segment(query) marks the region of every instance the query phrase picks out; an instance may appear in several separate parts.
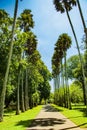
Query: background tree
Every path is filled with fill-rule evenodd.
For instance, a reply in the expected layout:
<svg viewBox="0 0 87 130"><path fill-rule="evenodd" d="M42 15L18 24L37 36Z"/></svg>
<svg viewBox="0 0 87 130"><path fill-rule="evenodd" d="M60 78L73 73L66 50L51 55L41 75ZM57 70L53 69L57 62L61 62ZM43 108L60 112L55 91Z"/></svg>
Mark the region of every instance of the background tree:
<svg viewBox="0 0 87 130"><path fill-rule="evenodd" d="M85 89L84 84L83 76L81 70L81 65L79 60L79 56L77 55L73 55L75 56L71 56L67 61L67 68L68 78L70 78L72 80L78 80L82 85L83 94L84 100L84 104L86 104L86 98L85 91L84 87ZM83 57L83 56L82 55L82 57ZM83 60L84 62L84 59ZM78 63L79 63L79 64L78 65Z"/></svg>
<svg viewBox="0 0 87 130"><path fill-rule="evenodd" d="M83 103L83 94L82 90L83 92L82 88L82 84L80 82L76 81L74 82L70 85L70 89L71 101L73 103Z"/></svg>

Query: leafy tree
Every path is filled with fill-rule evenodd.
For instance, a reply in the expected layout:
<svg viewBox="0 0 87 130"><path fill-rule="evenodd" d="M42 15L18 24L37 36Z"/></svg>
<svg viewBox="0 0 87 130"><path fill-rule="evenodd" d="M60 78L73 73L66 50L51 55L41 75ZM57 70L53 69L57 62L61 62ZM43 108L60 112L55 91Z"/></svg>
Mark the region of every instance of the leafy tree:
<svg viewBox="0 0 87 130"><path fill-rule="evenodd" d="M72 103L79 103L83 102L83 95L81 83L73 82L70 86L71 99Z"/></svg>
<svg viewBox="0 0 87 130"><path fill-rule="evenodd" d="M39 69L39 71L43 78L44 79L43 82L41 82L38 86L38 90L40 93L40 103L42 99L46 100L49 96L50 94L50 90L51 88L50 87L49 80L51 80L51 74L45 65L41 60L39 63L39 67L38 65Z"/></svg>
<svg viewBox="0 0 87 130"><path fill-rule="evenodd" d="M75 80L75 79L82 83L83 94L84 100L84 104L86 104L86 96L85 89L83 76L81 70L81 65L79 60L79 56L77 55L73 55L75 56L71 56L67 61L67 69L68 77L71 79ZM83 56L82 55L82 57L83 57ZM83 59L83 61L84 61L84 60Z"/></svg>
<svg viewBox="0 0 87 130"><path fill-rule="evenodd" d="M74 77L73 70L78 67L78 64L80 64L79 57L78 55L73 55L75 56L71 56L67 61L67 68L68 78L72 80L73 78L74 80Z"/></svg>
<svg viewBox="0 0 87 130"><path fill-rule="evenodd" d="M11 35L11 30L9 29L11 26L11 20L8 14L6 14L8 13L4 11L6 10L0 10L0 18L1 16L0 23L0 31L1 29L0 34L0 62L1 60L0 67L0 80L1 78L0 83L0 88L2 88L3 80L6 69L6 65L8 57L8 53L9 49L8 49L10 42L10 38L9 38ZM4 63L4 67L3 65ZM1 96L1 92L0 94Z"/></svg>
<svg viewBox="0 0 87 130"><path fill-rule="evenodd" d="M39 98L40 95L38 91L37 91L32 95L33 105L33 106L37 106L39 104L40 96Z"/></svg>

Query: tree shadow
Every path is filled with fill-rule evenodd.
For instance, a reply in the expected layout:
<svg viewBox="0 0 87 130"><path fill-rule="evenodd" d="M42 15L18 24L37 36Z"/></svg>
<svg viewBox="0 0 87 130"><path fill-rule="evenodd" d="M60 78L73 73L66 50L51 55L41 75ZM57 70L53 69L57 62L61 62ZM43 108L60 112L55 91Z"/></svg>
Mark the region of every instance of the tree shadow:
<svg viewBox="0 0 87 130"><path fill-rule="evenodd" d="M74 128L78 128L87 124L87 123L82 123L84 124L81 124L77 126L69 127L61 129L59 130L67 130L72 129L73 130Z"/></svg>
<svg viewBox="0 0 87 130"><path fill-rule="evenodd" d="M60 124L60 125L65 123L65 120L61 119L53 118L38 118L33 120L31 119L32 120L20 121L16 124L16 126L21 125L25 127L29 127L30 128L39 126L44 127L49 126L53 126L59 124Z"/></svg>
<svg viewBox="0 0 87 130"><path fill-rule="evenodd" d="M75 118L84 117L82 116L75 116L71 117L67 117L68 119Z"/></svg>
<svg viewBox="0 0 87 130"><path fill-rule="evenodd" d="M9 116L7 117L13 116L15 112L13 111L15 110L9 109L5 109L4 112L4 117Z"/></svg>
<svg viewBox="0 0 87 130"><path fill-rule="evenodd" d="M77 108L73 108L73 110L77 110L78 111L83 112L83 116L86 117L87 117L87 112L86 108L81 108L75 107Z"/></svg>
<svg viewBox="0 0 87 130"><path fill-rule="evenodd" d="M45 107L44 105L45 112L57 112L62 111L62 110L58 108L54 108L54 107L50 105L46 105Z"/></svg>

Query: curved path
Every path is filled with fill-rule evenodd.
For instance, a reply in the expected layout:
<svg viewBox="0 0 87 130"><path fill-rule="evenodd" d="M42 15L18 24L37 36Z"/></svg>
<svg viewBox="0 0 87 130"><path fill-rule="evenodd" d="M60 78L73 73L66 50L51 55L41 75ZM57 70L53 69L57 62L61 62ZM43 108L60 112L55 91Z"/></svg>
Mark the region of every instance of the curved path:
<svg viewBox="0 0 87 130"><path fill-rule="evenodd" d="M71 121L68 119L63 115L51 106L49 105L45 105L38 115L37 115L36 119L33 120L35 121L33 121L31 126L28 128L26 129L29 130L83 130L77 126Z"/></svg>

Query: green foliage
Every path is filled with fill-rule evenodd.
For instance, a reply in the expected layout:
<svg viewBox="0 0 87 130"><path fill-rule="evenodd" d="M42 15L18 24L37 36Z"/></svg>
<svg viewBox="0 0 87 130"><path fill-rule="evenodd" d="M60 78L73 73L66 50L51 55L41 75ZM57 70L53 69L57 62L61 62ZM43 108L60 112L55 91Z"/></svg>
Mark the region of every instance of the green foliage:
<svg viewBox="0 0 87 130"><path fill-rule="evenodd" d="M70 94L72 103L78 103L83 102L83 97L82 84L80 82L78 83L75 82L71 84L70 87Z"/></svg>
<svg viewBox="0 0 87 130"><path fill-rule="evenodd" d="M48 103L54 103L54 93L50 93L50 96L48 100Z"/></svg>
<svg viewBox="0 0 87 130"><path fill-rule="evenodd" d="M30 29L31 28L35 27L34 26L34 22L32 17L34 16L31 14L31 10L27 9L26 9L22 12L24 13L21 13L20 17L18 19L18 23L21 29L23 29L24 32L28 32Z"/></svg>
<svg viewBox="0 0 87 130"><path fill-rule="evenodd" d="M1 15L0 20L0 62L1 60L0 67L0 80L1 78L1 81L4 76L4 74L6 70L6 65L8 57L9 47L11 39L8 37L11 37L11 28L10 30L11 23L10 22L11 20L8 14L6 14L8 13L3 10L0 10L0 17Z"/></svg>
<svg viewBox="0 0 87 130"><path fill-rule="evenodd" d="M33 105L36 106L39 104L40 96L39 92L37 91L32 95Z"/></svg>
<svg viewBox="0 0 87 130"><path fill-rule="evenodd" d="M58 104L59 100L58 96L59 98L59 91L57 89L54 93L54 103L57 104Z"/></svg>
<svg viewBox="0 0 87 130"><path fill-rule="evenodd" d="M74 68L75 70L78 66L79 63L80 65L79 56L77 55L73 55L75 56L71 56L67 61L67 68L68 78L73 79L74 79L74 72L73 74Z"/></svg>
<svg viewBox="0 0 87 130"><path fill-rule="evenodd" d="M27 33L28 37L27 42L25 46L27 47L27 48L26 52L29 56L33 54L37 47L37 41L36 36L31 32L29 32Z"/></svg>

